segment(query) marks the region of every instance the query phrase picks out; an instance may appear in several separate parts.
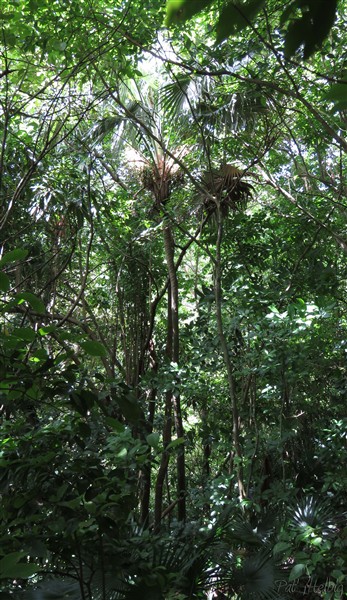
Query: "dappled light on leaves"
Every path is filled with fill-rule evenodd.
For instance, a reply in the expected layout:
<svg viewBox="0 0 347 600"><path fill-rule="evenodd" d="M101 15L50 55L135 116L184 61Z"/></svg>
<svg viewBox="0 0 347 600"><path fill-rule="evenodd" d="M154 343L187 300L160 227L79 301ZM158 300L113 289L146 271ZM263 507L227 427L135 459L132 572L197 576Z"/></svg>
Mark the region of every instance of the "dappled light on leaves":
<svg viewBox="0 0 347 600"><path fill-rule="evenodd" d="M347 206L346 26L343 1L206 0L53 2L46 0L17 0L0 8L0 600L263 600L311 598L342 600L345 594L347 533L346 476L347 422L346 214Z"/></svg>

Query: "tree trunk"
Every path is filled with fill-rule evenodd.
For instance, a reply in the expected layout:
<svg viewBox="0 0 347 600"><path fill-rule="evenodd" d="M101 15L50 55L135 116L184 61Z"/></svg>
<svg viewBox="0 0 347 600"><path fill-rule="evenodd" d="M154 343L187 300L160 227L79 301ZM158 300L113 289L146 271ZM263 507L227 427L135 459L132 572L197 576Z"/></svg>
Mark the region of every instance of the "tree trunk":
<svg viewBox="0 0 347 600"><path fill-rule="evenodd" d="M167 451L167 447L171 441L172 419L172 396L171 391L166 392L165 410L163 432L163 451L161 456L161 460L157 476L155 488L154 522L154 531L159 532L162 515L163 489L169 462L169 452ZM168 292L167 323L167 331L166 354L170 359L172 352L172 321L171 298L171 290L169 285Z"/></svg>
<svg viewBox="0 0 347 600"><path fill-rule="evenodd" d="M151 460L149 460L147 465L142 470L141 476L142 482L142 489L140 515L141 525L145 528L149 527L150 507L151 479L152 467ZM148 433L152 433L153 429L154 418L156 405L157 389L153 387L148 394L148 424L147 429ZM156 374L158 370L158 363L153 340L150 340L149 346L150 366L151 371ZM149 457L150 459L150 452Z"/></svg>
<svg viewBox="0 0 347 600"><path fill-rule="evenodd" d="M160 464L157 476L155 488L154 519L154 531L159 532L162 516L163 488L168 467L169 461L169 453L166 449L171 440L172 416L172 403L171 392L167 392L166 397L164 422L163 433L163 450Z"/></svg>
<svg viewBox="0 0 347 600"><path fill-rule="evenodd" d="M230 401L231 401L232 423L232 431L233 443L237 460L237 464L236 469L240 500L245 497L245 492L243 480L242 450L241 450L239 426L239 419L234 372L224 331L222 313L222 287L221 280L222 276L221 257L221 250L223 234L223 217L218 203L216 210L217 222L218 226L216 248L216 255L214 279L214 285L216 308L216 313L218 332L227 373Z"/></svg>
<svg viewBox="0 0 347 600"><path fill-rule="evenodd" d="M178 303L178 283L177 274L174 262L174 243L171 228L165 223L163 231L165 253L170 283L168 291L171 317L172 343L171 352L169 357L173 363L179 365L179 326ZM185 456L184 443L177 449L177 476L178 506L178 521L185 521L186 515L186 496L185 463ZM177 437L184 438L184 431L181 410L180 396L178 392L172 392L172 404L174 412L174 418Z"/></svg>

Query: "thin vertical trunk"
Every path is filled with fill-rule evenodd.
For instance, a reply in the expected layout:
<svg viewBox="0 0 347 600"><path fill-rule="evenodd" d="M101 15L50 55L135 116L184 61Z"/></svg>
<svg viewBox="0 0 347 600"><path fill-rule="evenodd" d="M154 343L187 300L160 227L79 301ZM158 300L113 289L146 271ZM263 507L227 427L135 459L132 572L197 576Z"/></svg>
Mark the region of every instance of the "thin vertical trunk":
<svg viewBox="0 0 347 600"><path fill-rule="evenodd" d="M204 398L201 412L202 430L203 461L202 470L202 484L204 488L208 482L210 477L211 471L210 464L211 450L210 429L208 424L208 420L207 399ZM209 516L211 508L210 503L206 500L204 504L204 513Z"/></svg>
<svg viewBox="0 0 347 600"><path fill-rule="evenodd" d="M206 480L210 477L210 466L211 448L209 431L208 422L208 414L207 410L206 401L204 400L203 406L201 411L202 429L203 441L202 439L203 447L203 454L204 458L203 465L203 478Z"/></svg>
<svg viewBox="0 0 347 600"><path fill-rule="evenodd" d="M170 391L167 391L165 398L165 409L163 431L163 450L156 481L155 490L154 515L154 531L158 533L162 517L163 488L169 463L169 454L166 448L171 441L172 419L172 396ZM166 352L167 356L170 357L172 352L172 322L171 299L170 287L169 285L168 294L167 317L167 329Z"/></svg>
<svg viewBox="0 0 347 600"><path fill-rule="evenodd" d="M169 278L168 295L168 311L167 356L171 363L179 364L179 328L178 305L178 281L174 258L174 241L170 225L164 221L163 228L163 238L165 254ZM165 418L163 433L163 451L157 477L155 493L155 530L158 530L162 516L163 487L169 463L169 454L166 449L171 440L172 416L173 411L176 433L178 438L184 438L184 431L181 410L180 397L178 393L169 391L166 395ZM185 469L185 454L183 443L177 450L177 483L178 505L178 520L184 523L186 516L186 492ZM169 182L164 176L165 168L165 163L164 168L156 173L161 176L156 182L154 194L158 206L164 204L170 195Z"/></svg>
<svg viewBox="0 0 347 600"><path fill-rule="evenodd" d="M243 480L242 452L240 442L239 419L234 371L228 348L228 346L224 331L222 312L222 287L221 280L222 276L221 257L221 250L223 234L223 217L218 203L216 210L217 222L218 228L217 232L216 255L214 279L217 324L219 337L227 373L230 401L231 401L232 423L232 429L233 443L237 459L237 476L240 500L245 497L245 492Z"/></svg>
<svg viewBox="0 0 347 600"><path fill-rule="evenodd" d="M178 305L178 282L176 270L174 262L174 242L170 226L165 225L163 230L165 254L170 282L169 294L171 309L172 344L171 353L170 357L172 361L178 364L179 360L179 328Z"/></svg>
<svg viewBox="0 0 347 600"><path fill-rule="evenodd" d="M150 492L151 494L151 477L152 467L150 459L147 464L143 467L142 474L142 484L143 488L142 490L140 514L141 525L145 528L149 526ZM157 392L157 388L152 388L148 396L148 433L152 433L154 420L156 402ZM150 364L150 368L153 373L156 374L158 370L158 364L153 340L151 340L149 346Z"/></svg>
<svg viewBox="0 0 347 600"><path fill-rule="evenodd" d="M178 303L178 283L177 274L174 262L174 245L173 238L170 226L165 225L163 230L165 254L170 282L169 291L169 299L171 308L172 345L170 358L173 363L179 364L179 326ZM186 515L186 491L185 468L185 455L184 444L179 446L177 453L177 476L178 506L178 521L185 521ZM173 407L176 432L178 438L184 438L183 420L182 419L180 397L179 393L175 392L172 395L172 403Z"/></svg>
<svg viewBox="0 0 347 600"><path fill-rule="evenodd" d="M169 453L166 448L171 441L172 415L172 404L171 393L167 392L166 396L165 409L163 433L163 451L161 456L161 460L157 476L155 488L154 519L154 531L157 532L159 531L162 515L163 488L167 472L169 461Z"/></svg>

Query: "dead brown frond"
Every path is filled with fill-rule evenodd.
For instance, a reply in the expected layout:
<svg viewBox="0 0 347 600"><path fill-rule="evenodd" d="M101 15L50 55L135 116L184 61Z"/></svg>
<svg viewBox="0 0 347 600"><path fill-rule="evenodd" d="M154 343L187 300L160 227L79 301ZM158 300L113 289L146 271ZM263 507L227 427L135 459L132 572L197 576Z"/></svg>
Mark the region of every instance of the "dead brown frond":
<svg viewBox="0 0 347 600"><path fill-rule="evenodd" d="M220 169L215 169L211 170L205 174L204 181L207 189L216 199L220 204L221 211L223 216L226 217L229 211L243 210L247 207L247 203L252 196L253 185L241 180L244 172L230 164L223 164ZM216 208L216 202L210 198L204 200L205 209L209 212L214 212Z"/></svg>
<svg viewBox="0 0 347 600"><path fill-rule="evenodd" d="M141 177L143 185L146 189L153 193L157 203L158 204L166 202L170 196L172 189L183 181L183 175L181 171L177 169L177 165L173 163L172 159L165 160L165 157L158 157L156 163L151 165L146 165L142 172Z"/></svg>
<svg viewBox="0 0 347 600"><path fill-rule="evenodd" d="M156 156L151 159L146 158L138 152L132 149L127 152L128 163L128 167L135 172L142 183L144 188L151 192L155 198L157 208L160 204L164 204L169 198L173 188L183 182L183 174L177 161L182 159L190 150L186 145L175 149L171 156L166 154L162 149L157 150Z"/></svg>

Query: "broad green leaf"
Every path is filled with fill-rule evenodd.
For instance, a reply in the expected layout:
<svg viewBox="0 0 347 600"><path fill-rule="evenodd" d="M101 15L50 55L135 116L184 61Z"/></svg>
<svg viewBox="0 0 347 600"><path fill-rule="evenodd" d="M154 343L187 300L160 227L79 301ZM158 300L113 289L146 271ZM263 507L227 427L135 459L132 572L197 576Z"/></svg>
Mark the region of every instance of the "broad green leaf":
<svg viewBox="0 0 347 600"><path fill-rule="evenodd" d="M287 33L285 39L284 54L287 59L291 58L305 41L307 37L308 25L303 19L301 20L295 20L288 28Z"/></svg>
<svg viewBox="0 0 347 600"><path fill-rule="evenodd" d="M83 501L83 495L79 495L81 496L74 497L72 500L58 502L58 505L64 507L66 507L70 509L79 509Z"/></svg>
<svg viewBox="0 0 347 600"><path fill-rule="evenodd" d="M168 444L167 449L173 448L183 444L185 443L185 439L183 437L179 437Z"/></svg>
<svg viewBox="0 0 347 600"><path fill-rule="evenodd" d="M82 438L89 438L91 434L91 430L89 425L86 423L82 421L78 423L78 431Z"/></svg>
<svg viewBox="0 0 347 600"><path fill-rule="evenodd" d="M45 336L52 332L56 331L56 326L54 325L48 325L50 326L45 326L41 327L38 331L41 336Z"/></svg>
<svg viewBox="0 0 347 600"><path fill-rule="evenodd" d="M47 350L43 348L39 348L32 354L31 358L38 359L34 361L36 362L44 360L46 361L48 358Z"/></svg>
<svg viewBox="0 0 347 600"><path fill-rule="evenodd" d="M25 552L12 552L3 557L0 561L0 572L4 571L16 564L25 556Z"/></svg>
<svg viewBox="0 0 347 600"><path fill-rule="evenodd" d="M160 438L159 433L154 432L146 436L146 440L148 444L148 445L156 449L158 447L159 441Z"/></svg>
<svg viewBox="0 0 347 600"><path fill-rule="evenodd" d="M4 292L6 292L9 290L10 286L10 282L9 278L5 273L1 272L0 273L0 290Z"/></svg>
<svg viewBox="0 0 347 600"><path fill-rule="evenodd" d="M69 396L71 402L73 406L82 416L86 416L88 411L88 407L81 397L79 391L72 391Z"/></svg>
<svg viewBox="0 0 347 600"><path fill-rule="evenodd" d="M7 46L12 47L16 45L17 41L17 36L12 32L7 32L5 38Z"/></svg>
<svg viewBox="0 0 347 600"><path fill-rule="evenodd" d="M49 355L47 359L46 357L46 360L43 358L45 361L35 372L36 376L38 373L43 374L45 373L54 366L54 361L53 357L49 357ZM36 362L40 361L40 363L42 359L39 359L38 361L34 361ZM47 358L47 353L46 356Z"/></svg>
<svg viewBox="0 0 347 600"><path fill-rule="evenodd" d="M18 339L30 342L34 341L35 337L35 333L31 328L27 327L23 327L19 328L15 328L12 333L12 335L17 337Z"/></svg>
<svg viewBox="0 0 347 600"><path fill-rule="evenodd" d="M0 261L0 267L4 266L10 263L15 262L19 260L23 260L27 255L29 250L21 248L18 248L11 251L10 251L3 256Z"/></svg>
<svg viewBox="0 0 347 600"><path fill-rule="evenodd" d="M80 396L83 401L89 410L91 408L98 399L98 395L91 391L86 389L82 389L80 392Z"/></svg>
<svg viewBox="0 0 347 600"><path fill-rule="evenodd" d="M73 391L70 395L70 399L72 403L78 412L84 416L85 416L92 407L99 397L94 393L89 390L82 389L82 390Z"/></svg>
<svg viewBox="0 0 347 600"><path fill-rule="evenodd" d="M315 546L319 546L321 545L323 540L322 537L321 537L317 536L319 537L315 537L311 540L311 544Z"/></svg>
<svg viewBox="0 0 347 600"><path fill-rule="evenodd" d="M275 544L273 551L274 555L279 554L285 552L291 548L293 546L287 542L277 542L279 543Z"/></svg>
<svg viewBox="0 0 347 600"><path fill-rule="evenodd" d="M120 432L118 433L124 432L125 427L124 426L121 422L116 419L112 417L106 417L105 421L107 425L113 429L117 432Z"/></svg>
<svg viewBox="0 0 347 600"><path fill-rule="evenodd" d="M0 571L0 579L13 579L17 578L22 579L26 579L32 576L37 573L42 568L38 565L34 564L28 564L18 563L7 570L3 572Z"/></svg>
<svg viewBox="0 0 347 600"><path fill-rule="evenodd" d="M117 458L125 458L127 456L128 452L127 448L122 448L116 455Z"/></svg>
<svg viewBox="0 0 347 600"><path fill-rule="evenodd" d="M141 410L137 402L133 401L129 399L124 396L119 396L116 400L124 416L129 422L134 424L138 422L142 415Z"/></svg>
<svg viewBox="0 0 347 600"><path fill-rule="evenodd" d="M5 21L10 20L17 15L13 12L3 13L5 12L0 12L0 21Z"/></svg>
<svg viewBox="0 0 347 600"><path fill-rule="evenodd" d="M289 24L285 40L285 55L287 59L293 56L300 46L304 46L303 56L306 60L320 47L332 28L336 16L337 0L315 0L313 3L308 0L299 3L302 10L302 16Z"/></svg>
<svg viewBox="0 0 347 600"><path fill-rule="evenodd" d="M304 564L296 564L292 569L289 576L289 581L293 581L297 579L303 575L306 571L306 565Z"/></svg>
<svg viewBox="0 0 347 600"><path fill-rule="evenodd" d="M219 43L228 37L238 32L247 27L264 5L264 0L249 0L246 4L242 4L239 2L232 2L226 5L222 8L216 29L217 31L217 43Z"/></svg>
<svg viewBox="0 0 347 600"><path fill-rule="evenodd" d="M315 51L317 49L321 47L323 42L328 35L335 21L337 5L338 0L317 0L314 2L307 2L312 22L312 27L306 40L305 39L304 58L305 59L309 58Z"/></svg>
<svg viewBox="0 0 347 600"><path fill-rule="evenodd" d="M301 306L302 308L306 308L306 304L305 300L299 297L297 298L296 299L297 304Z"/></svg>
<svg viewBox="0 0 347 600"><path fill-rule="evenodd" d="M107 356L107 352L105 346L99 342L90 340L80 343L80 345L85 352L91 356L98 357L103 357Z"/></svg>
<svg viewBox="0 0 347 600"><path fill-rule="evenodd" d="M287 6L284 9L281 15L280 20L280 25L283 26L289 18L291 15L291 14L295 8L296 3L297 5L297 0L292 0L292 2L289 2Z"/></svg>
<svg viewBox="0 0 347 600"><path fill-rule="evenodd" d="M337 109L342 109L347 107L347 80L345 83L341 83L333 84L329 90L324 94L323 99L330 101L332 101Z"/></svg>
<svg viewBox="0 0 347 600"><path fill-rule="evenodd" d="M69 341L74 343L78 343L78 336L74 333L67 332L65 331L61 331L59 334L59 340L65 341Z"/></svg>
<svg viewBox="0 0 347 600"><path fill-rule="evenodd" d="M336 569L332 571L331 574L332 577L338 580L343 581L344 577L344 573L340 570L338 569Z"/></svg>
<svg viewBox="0 0 347 600"><path fill-rule="evenodd" d="M29 577L37 573L40 569L39 565L31 564L26 564L18 562L25 556L25 552L15 552L7 555L0 560L0 579L9 579L20 578L24 579Z"/></svg>
<svg viewBox="0 0 347 600"><path fill-rule="evenodd" d="M45 306L42 300L35 295L30 292L18 292L20 293L16 294L15 299L14 299L16 304L20 304L24 301L28 302L34 311L38 312L40 314L44 314L46 310Z"/></svg>
<svg viewBox="0 0 347 600"><path fill-rule="evenodd" d="M196 14L201 11L212 3L212 0L167 0L167 11L165 25L169 27L171 25L175 23L182 23L193 17Z"/></svg>

